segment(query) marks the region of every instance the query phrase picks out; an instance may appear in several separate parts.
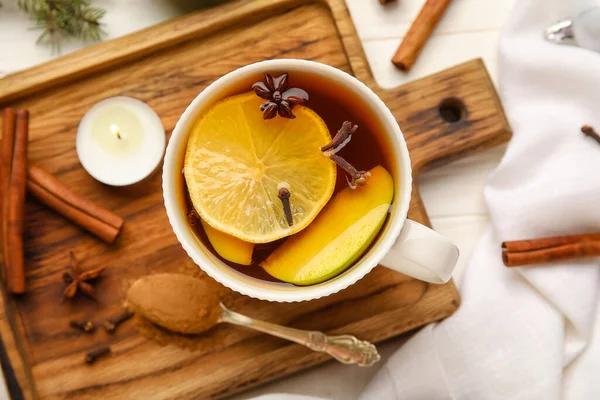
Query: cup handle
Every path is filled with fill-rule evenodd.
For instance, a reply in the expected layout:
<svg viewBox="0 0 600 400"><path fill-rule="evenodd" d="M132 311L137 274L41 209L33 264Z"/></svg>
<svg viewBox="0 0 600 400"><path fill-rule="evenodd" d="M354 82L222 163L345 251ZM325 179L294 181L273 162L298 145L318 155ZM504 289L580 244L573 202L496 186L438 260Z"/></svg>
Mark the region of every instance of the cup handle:
<svg viewBox="0 0 600 400"><path fill-rule="evenodd" d="M451 278L459 256L459 248L448 239L431 229L419 223L407 219L398 238L390 250L381 261L380 264L388 268L427 282L439 284L446 283Z"/></svg>

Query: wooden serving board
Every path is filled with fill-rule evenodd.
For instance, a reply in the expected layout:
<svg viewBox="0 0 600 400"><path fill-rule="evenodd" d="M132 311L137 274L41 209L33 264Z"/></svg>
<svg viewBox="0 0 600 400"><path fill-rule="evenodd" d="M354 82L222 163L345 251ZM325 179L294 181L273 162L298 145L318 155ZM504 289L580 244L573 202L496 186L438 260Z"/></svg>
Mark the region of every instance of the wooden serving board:
<svg viewBox="0 0 600 400"><path fill-rule="evenodd" d="M75 134L80 119L93 104L108 96L125 95L142 99L157 111L169 134L189 102L211 82L231 70L259 60L288 57L316 60L350 72L377 91L394 113L408 141L415 175L428 168L508 140L510 130L493 86L481 60L475 60L388 92L376 87L343 0L240 0L170 21L132 35L98 45L0 80L0 105L27 108L31 113L29 157L76 190L126 218L124 231L115 244L109 247L32 199L27 199L25 236L28 294L17 298L8 296L3 287L0 302L0 332L3 344L0 354L13 398L74 399L193 399L222 397L327 361L330 357L290 343L233 326L219 326L204 337L197 351L190 351L171 346L161 346L138 335L132 322L124 323L113 336L101 330L94 335L83 335L67 327L70 319L90 318L98 324L121 309L124 285L140 276L159 271L198 271L197 267L188 259L171 230L163 208L160 173L131 188L111 188L94 181L80 166L75 149ZM355 285L327 298L296 304L273 304L231 293L234 310L256 317L298 328L321 330L331 334L351 334L376 343L453 314L460 302L454 284L431 285L379 267ZM61 276L68 264L68 250L75 250L85 269L107 265L106 274L98 286L98 304L81 297L71 303L59 304L64 286ZM104 343L112 346L112 355L92 366L83 364L84 353ZM428 225L428 218L415 187L409 217ZM449 123L441 116L454 114L461 120Z"/></svg>

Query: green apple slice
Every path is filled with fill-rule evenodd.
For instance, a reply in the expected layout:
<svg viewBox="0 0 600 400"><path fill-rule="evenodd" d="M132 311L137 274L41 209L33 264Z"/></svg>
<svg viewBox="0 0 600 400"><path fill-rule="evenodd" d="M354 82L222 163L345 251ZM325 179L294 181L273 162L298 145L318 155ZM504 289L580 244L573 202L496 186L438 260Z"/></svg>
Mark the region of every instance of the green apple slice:
<svg viewBox="0 0 600 400"><path fill-rule="evenodd" d="M310 285L322 282L340 273L353 264L365 251L376 237L386 218L393 197L394 183L390 174L381 165L370 170L371 176L366 186L359 186L355 189L345 188L332 199L307 228L288 239L272 253L261 265L267 273L280 280L297 285Z"/></svg>

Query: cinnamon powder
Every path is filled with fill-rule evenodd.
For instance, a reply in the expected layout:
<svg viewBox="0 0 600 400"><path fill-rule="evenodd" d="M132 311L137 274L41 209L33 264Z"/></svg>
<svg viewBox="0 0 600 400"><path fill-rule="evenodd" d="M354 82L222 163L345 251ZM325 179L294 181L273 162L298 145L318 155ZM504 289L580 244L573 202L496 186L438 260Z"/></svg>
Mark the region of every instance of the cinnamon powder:
<svg viewBox="0 0 600 400"><path fill-rule="evenodd" d="M191 351L196 351L211 348L203 343L206 341L201 338L202 335L186 335L170 331L156 324L141 316L137 315L134 318L135 325L138 332L139 333L146 338L155 342L161 346L171 345Z"/></svg>
<svg viewBox="0 0 600 400"><path fill-rule="evenodd" d="M221 313L219 305L221 295L219 288L213 282L209 282L186 275L170 273L163 273L146 276L136 281L128 291L127 298L130 308L140 316L157 325L169 331L184 334L197 334L205 332L215 326ZM164 336L157 333L153 339ZM147 325L137 323L138 327Z"/></svg>

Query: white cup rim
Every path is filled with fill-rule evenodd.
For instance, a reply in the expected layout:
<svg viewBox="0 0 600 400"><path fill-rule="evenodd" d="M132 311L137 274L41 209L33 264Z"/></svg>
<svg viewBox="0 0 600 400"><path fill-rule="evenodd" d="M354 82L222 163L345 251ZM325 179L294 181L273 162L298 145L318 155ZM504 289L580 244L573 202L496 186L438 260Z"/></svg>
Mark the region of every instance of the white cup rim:
<svg viewBox="0 0 600 400"><path fill-rule="evenodd" d="M225 286L239 293L263 300L279 302L294 302L312 300L333 294L357 282L373 269L390 249L399 235L406 219L410 202L412 183L411 165L407 146L401 131L392 113L378 96L366 85L354 77L336 68L313 61L294 59L278 59L262 61L242 67L227 74L213 82L196 97L186 109L175 126L168 144L164 160L163 175L163 195L168 218L178 240L191 259L211 277ZM204 107L213 103L223 91L234 82L269 70L286 71L290 74L294 71L308 71L340 83L349 89L358 93L373 109L374 113L378 115L386 130L393 148L394 159L391 167L395 185L395 194L388 221L375 245L350 268L336 277L319 284L301 287L260 281L234 270L222 262L199 242L191 232L174 186L176 176L181 173L182 163L176 162L186 144L189 130Z"/></svg>

